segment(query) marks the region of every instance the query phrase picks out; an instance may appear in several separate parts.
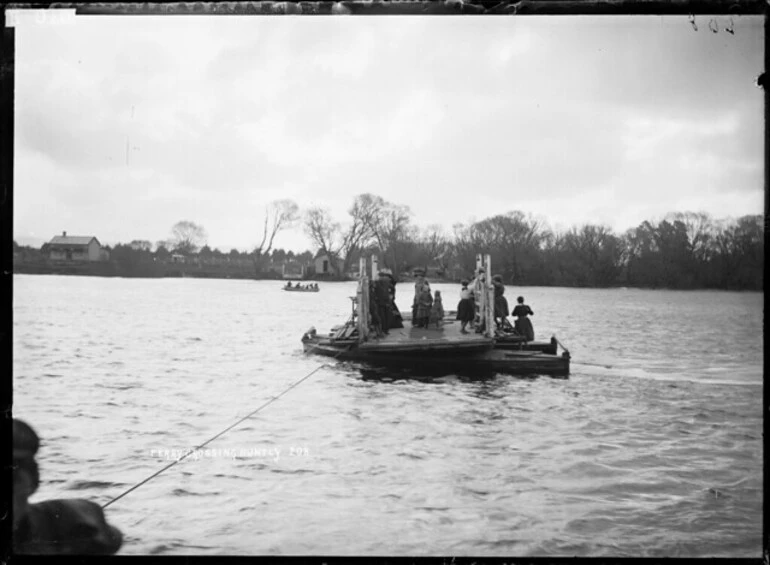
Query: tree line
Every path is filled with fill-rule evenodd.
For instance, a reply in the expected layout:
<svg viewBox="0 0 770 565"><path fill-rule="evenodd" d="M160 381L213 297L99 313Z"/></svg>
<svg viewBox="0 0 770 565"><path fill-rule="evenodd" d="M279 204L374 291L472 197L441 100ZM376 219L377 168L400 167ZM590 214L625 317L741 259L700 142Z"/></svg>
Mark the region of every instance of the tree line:
<svg viewBox="0 0 770 565"><path fill-rule="evenodd" d="M762 215L749 215L736 219L715 219L703 212L679 212L669 214L659 221L646 221L620 235L605 225L586 224L563 231L554 231L542 220L516 210L467 224L454 224L449 232L437 224L422 229L413 223L410 209L371 194L361 194L355 198L345 222L338 222L324 208L313 208L304 213L304 232L321 251L339 259L346 273L362 254L377 253L381 263L397 273L434 266L439 273L454 279L473 273L476 253L490 253L495 270L508 283L530 286L607 287L618 286L683 289L708 288L758 290L763 289L764 220Z"/></svg>
<svg viewBox="0 0 770 565"><path fill-rule="evenodd" d="M529 286L607 287L618 286L683 289L712 288L716 289L759 290L763 289L764 243L764 217L752 214L735 219L716 219L703 212L672 212L659 221L645 221L621 234L604 225L586 224L559 231L551 229L545 221L517 210L465 224L453 224L449 230L439 225L418 227L408 206L392 203L378 196L366 193L356 196L343 221L338 221L327 208L313 207L302 212L292 200L278 200L269 204L256 230L261 242L246 253L233 249L226 253L208 246L205 228L190 221L180 221L171 228L171 238L154 243L140 239L110 248L111 259L121 264L124 271L138 274L158 271L150 263L168 262L173 254L192 255L204 262L237 264L259 278L276 275L274 264L290 260L309 265L316 255L310 251L296 253L272 247L278 232L300 226L319 254L326 254L339 279L354 270L359 258L377 254L381 266L389 268L397 275L421 268L452 281L472 275L477 253L490 253L495 271L503 276L505 283Z"/></svg>

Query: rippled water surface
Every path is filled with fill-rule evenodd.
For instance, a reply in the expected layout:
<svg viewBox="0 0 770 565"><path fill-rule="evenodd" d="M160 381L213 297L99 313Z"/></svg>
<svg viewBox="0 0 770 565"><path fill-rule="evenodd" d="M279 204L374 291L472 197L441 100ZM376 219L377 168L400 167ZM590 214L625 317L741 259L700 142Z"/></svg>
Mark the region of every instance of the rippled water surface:
<svg viewBox="0 0 770 565"><path fill-rule="evenodd" d="M365 379L356 367L302 354L299 336L312 324L322 332L348 316L354 283L321 284L320 294L285 293L277 282L186 279L145 280L17 275L14 279L14 415L29 421L43 438L39 456L43 483L33 500L76 496L104 503L167 464L180 451L202 443L324 363L329 363L292 391L208 446L212 451L185 460L107 508L109 520L127 536L122 554L244 554L760 556L762 524L762 293L508 288L509 300L522 293L536 313L533 320L538 339L556 334L573 353L570 379L497 377L483 380L452 376L436 379ZM453 285L436 285L451 308L459 289ZM397 300L403 310L410 304L409 285L400 285Z"/></svg>

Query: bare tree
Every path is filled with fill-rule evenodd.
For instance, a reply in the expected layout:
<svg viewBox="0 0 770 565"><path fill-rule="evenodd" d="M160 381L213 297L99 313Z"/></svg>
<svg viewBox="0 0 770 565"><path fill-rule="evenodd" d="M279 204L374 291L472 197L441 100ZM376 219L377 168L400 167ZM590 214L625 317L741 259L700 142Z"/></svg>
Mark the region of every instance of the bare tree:
<svg viewBox="0 0 770 565"><path fill-rule="evenodd" d="M349 271L352 260L356 252L375 244L383 257L383 263L396 270L401 266L396 259L404 254L397 249L397 243L402 242L408 237L409 219L411 213L407 207L390 204L378 196L366 193L357 196L348 212L351 221L344 226L334 221L329 212L320 208L313 208L305 214L304 227L306 233L320 250L341 263L343 272Z"/></svg>
<svg viewBox="0 0 770 565"><path fill-rule="evenodd" d="M305 214L303 226L306 234L319 249L321 253L325 254L330 258L330 263L336 271L336 269L340 258L340 254L344 243L340 224L334 221L327 209L315 207L308 210Z"/></svg>
<svg viewBox="0 0 770 565"><path fill-rule="evenodd" d="M205 229L201 226L190 221L185 220L177 223L172 227L172 237L170 242L174 250L180 253L193 253L199 249L201 245L205 245L207 240L207 235Z"/></svg>
<svg viewBox="0 0 770 565"><path fill-rule="evenodd" d="M268 256L272 248L275 237L279 232L295 225L299 218L299 207L295 202L289 199L284 199L271 202L265 209L262 239L258 246L254 249L253 256L256 271L260 270L263 257Z"/></svg>
<svg viewBox="0 0 770 565"><path fill-rule="evenodd" d="M343 235L340 250L344 263L344 272L349 271L354 254L371 244L374 237L374 233L372 227L375 223L373 219L381 208L382 199L370 194L361 194L356 197L352 206L348 211L351 221L343 230Z"/></svg>
<svg viewBox="0 0 770 565"><path fill-rule="evenodd" d="M408 233L412 213L408 206L393 204L386 201L380 197L369 194L365 194L358 197L363 211L362 219L372 238L382 254L384 263L395 270L401 267L396 249L396 244L403 241Z"/></svg>
<svg viewBox="0 0 770 565"><path fill-rule="evenodd" d="M443 272L447 269L450 257L450 242L441 225L434 224L427 227L423 232L421 239L426 252L427 252L429 260L437 263Z"/></svg>

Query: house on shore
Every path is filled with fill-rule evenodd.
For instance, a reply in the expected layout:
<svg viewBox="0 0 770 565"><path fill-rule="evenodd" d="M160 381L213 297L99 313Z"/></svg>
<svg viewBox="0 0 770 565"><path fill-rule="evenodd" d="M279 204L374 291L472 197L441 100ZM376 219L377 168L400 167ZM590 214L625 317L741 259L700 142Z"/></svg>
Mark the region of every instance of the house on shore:
<svg viewBox="0 0 770 565"><path fill-rule="evenodd" d="M316 276L338 276L342 273L344 266L344 261L338 258L335 262L329 256L329 255L319 250L314 259L315 272Z"/></svg>
<svg viewBox="0 0 770 565"><path fill-rule="evenodd" d="M48 244L49 258L56 261L105 261L109 259L109 254L107 250L103 249L101 244L95 236L68 236L66 231L63 231L61 235L54 236Z"/></svg>

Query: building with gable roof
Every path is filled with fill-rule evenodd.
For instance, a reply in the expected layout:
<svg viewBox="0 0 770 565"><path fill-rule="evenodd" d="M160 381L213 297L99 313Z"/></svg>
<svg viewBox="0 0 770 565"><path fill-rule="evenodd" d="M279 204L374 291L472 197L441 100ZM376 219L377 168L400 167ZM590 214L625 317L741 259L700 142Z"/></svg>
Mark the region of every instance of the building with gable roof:
<svg viewBox="0 0 770 565"><path fill-rule="evenodd" d="M342 272L344 263L342 259L338 259L334 261L325 253L320 249L316 254L313 261L315 266L315 271L316 275L325 276L339 276Z"/></svg>
<svg viewBox="0 0 770 565"><path fill-rule="evenodd" d="M102 248L101 244L95 236L69 236L65 230L61 235L54 236L48 244L49 256L50 260L63 261L100 261L108 259L108 252Z"/></svg>

